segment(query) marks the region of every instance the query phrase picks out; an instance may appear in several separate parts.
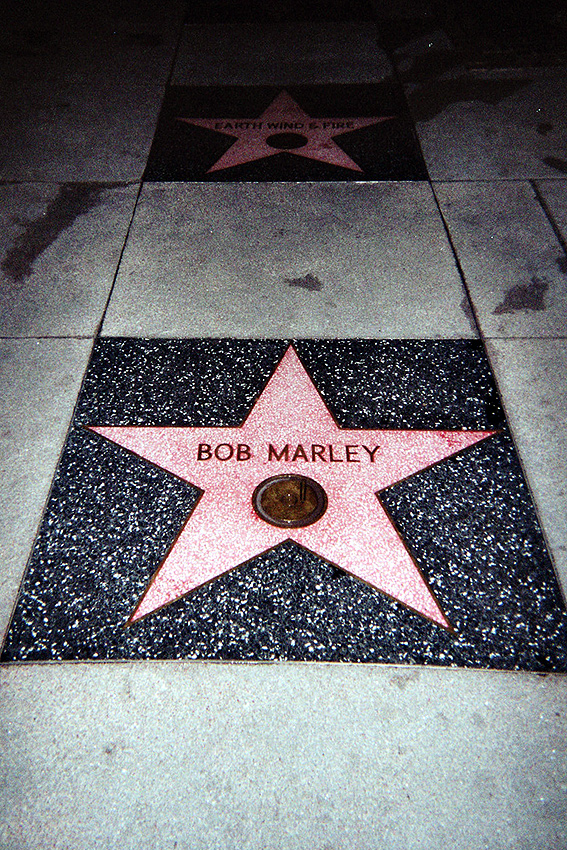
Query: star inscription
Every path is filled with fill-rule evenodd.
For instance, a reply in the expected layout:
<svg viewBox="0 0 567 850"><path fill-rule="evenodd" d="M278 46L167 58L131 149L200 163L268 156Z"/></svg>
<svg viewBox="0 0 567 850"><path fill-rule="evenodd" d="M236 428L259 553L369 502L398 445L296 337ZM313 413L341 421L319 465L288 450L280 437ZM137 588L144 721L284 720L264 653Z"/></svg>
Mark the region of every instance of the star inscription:
<svg viewBox="0 0 567 850"><path fill-rule="evenodd" d="M140 427L88 426L96 433L201 489L203 493L128 621L132 623L169 604L245 562L290 539L437 624L451 628L407 548L377 497L379 491L492 435L495 431L340 429L291 345L242 425L238 427ZM328 498L324 515L308 526L279 528L260 516L253 504L254 491L267 479L289 473L305 475L320 486Z"/></svg>
<svg viewBox="0 0 567 850"><path fill-rule="evenodd" d="M357 118L335 118L315 119L305 113L287 92L282 91L259 117L243 119L226 118L216 119L200 119L176 118L180 121L219 132L237 139L234 143L206 173L213 172L285 152L360 172L361 168L332 140L334 136L390 120L395 116Z"/></svg>

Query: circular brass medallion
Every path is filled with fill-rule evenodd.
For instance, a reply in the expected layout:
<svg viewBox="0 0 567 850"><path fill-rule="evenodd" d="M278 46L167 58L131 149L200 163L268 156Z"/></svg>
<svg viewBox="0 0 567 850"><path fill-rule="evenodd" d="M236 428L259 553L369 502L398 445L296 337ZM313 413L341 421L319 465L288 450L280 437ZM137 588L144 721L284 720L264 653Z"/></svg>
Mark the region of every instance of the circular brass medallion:
<svg viewBox="0 0 567 850"><path fill-rule="evenodd" d="M285 474L272 477L264 481L257 486L252 497L253 506L258 515L267 522L278 527L300 527L309 525L315 522L325 513L328 503L325 491L317 482L307 477L294 474Z"/></svg>

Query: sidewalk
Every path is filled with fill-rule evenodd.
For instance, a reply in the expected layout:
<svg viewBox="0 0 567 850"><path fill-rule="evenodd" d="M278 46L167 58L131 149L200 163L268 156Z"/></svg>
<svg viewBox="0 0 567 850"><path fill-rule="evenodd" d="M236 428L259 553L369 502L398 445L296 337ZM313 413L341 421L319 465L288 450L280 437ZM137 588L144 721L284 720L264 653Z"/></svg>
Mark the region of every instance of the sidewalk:
<svg viewBox="0 0 567 850"><path fill-rule="evenodd" d="M11 5L0 41L3 98L0 148L2 479L0 849L12 850L122 848L438 850L567 849L565 678L567 668L566 445L567 295L566 18L552 3L536 13L433 3L267 4L169 3Z"/></svg>

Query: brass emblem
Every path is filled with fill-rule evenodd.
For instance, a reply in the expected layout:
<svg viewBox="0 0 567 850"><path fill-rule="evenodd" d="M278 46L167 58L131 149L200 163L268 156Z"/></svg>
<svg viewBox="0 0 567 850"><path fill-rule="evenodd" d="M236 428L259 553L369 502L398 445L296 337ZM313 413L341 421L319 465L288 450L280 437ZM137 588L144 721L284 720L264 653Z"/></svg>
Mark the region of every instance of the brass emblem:
<svg viewBox="0 0 567 850"><path fill-rule="evenodd" d="M266 479L256 487L252 499L254 509L261 518L270 524L280 527L301 527L315 523L325 513L328 503L325 491L316 481L304 476L293 474L283 474Z"/></svg>

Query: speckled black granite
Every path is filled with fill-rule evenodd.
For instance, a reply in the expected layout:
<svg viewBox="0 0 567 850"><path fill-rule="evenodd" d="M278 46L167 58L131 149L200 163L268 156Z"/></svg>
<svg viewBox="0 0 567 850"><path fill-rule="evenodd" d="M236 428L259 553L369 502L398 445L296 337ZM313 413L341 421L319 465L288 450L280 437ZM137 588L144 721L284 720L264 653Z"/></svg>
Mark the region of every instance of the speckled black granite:
<svg viewBox="0 0 567 850"><path fill-rule="evenodd" d="M144 178L148 181L208 181L219 182L409 180L427 180L427 173L403 91L395 81L391 79L375 84L333 85L291 85L284 88L312 118L395 116L392 120L336 136L332 139L361 167L363 173L284 152L262 159L213 172L206 173L234 143L234 139L222 133L177 121L179 117L208 119L227 118L242 119L258 117L282 90L282 86L235 86L209 87L169 86L166 92Z"/></svg>
<svg viewBox="0 0 567 850"><path fill-rule="evenodd" d="M197 500L198 490L80 427L85 424L235 425L242 421L287 347L285 341L185 340L102 340L97 343L69 437L5 645L1 660L180 658L269 660L282 659L432 664L546 671L567 669L567 616L481 344L476 341L297 341L297 351L340 424L350 427L503 429L500 434L382 492L381 499L456 631L453 635L289 541L127 628L124 624Z"/></svg>

